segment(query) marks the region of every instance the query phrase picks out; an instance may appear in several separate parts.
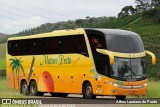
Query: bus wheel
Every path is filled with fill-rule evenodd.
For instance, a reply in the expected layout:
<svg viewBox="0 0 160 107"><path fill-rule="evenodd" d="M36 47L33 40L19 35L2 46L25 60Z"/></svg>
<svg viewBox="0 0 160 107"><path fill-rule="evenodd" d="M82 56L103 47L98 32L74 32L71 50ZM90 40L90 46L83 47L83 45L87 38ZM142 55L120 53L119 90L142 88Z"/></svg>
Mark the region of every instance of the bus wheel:
<svg viewBox="0 0 160 107"><path fill-rule="evenodd" d="M38 94L36 81L31 81L30 86L30 95L33 96L37 96Z"/></svg>
<svg viewBox="0 0 160 107"><path fill-rule="evenodd" d="M126 96L116 96L116 99L119 100L125 100Z"/></svg>
<svg viewBox="0 0 160 107"><path fill-rule="evenodd" d="M27 82L25 81L23 81L21 87L21 93L24 95L28 95L29 94L29 90L27 84Z"/></svg>
<svg viewBox="0 0 160 107"><path fill-rule="evenodd" d="M90 99L97 98L95 97L97 96L93 95L93 90L91 84L89 82L87 83L83 86L83 93L82 91L83 95L83 98Z"/></svg>

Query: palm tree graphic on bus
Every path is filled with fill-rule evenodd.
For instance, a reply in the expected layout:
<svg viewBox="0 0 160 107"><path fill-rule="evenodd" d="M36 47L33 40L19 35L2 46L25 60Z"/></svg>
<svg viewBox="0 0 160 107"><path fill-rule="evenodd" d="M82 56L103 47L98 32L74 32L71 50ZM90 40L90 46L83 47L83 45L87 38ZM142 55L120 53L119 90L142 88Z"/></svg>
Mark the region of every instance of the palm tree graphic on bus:
<svg viewBox="0 0 160 107"><path fill-rule="evenodd" d="M21 56L20 59L17 59L16 56L14 60L14 58L8 59L11 61L10 66L11 68L12 66L12 70L13 76L14 74L16 78L18 76L17 80L18 78L18 83L19 81L19 74L21 70L23 72L23 76L24 74L25 76L24 71L22 64L20 64L24 61L21 61ZM15 77L14 79L14 88L15 86ZM16 72L16 73L15 74L15 72Z"/></svg>

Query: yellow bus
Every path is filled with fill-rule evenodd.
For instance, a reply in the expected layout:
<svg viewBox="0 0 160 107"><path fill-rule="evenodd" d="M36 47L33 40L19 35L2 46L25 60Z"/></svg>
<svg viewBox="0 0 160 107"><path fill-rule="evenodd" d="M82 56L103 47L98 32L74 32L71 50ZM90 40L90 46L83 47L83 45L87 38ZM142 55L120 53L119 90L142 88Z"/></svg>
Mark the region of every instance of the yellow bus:
<svg viewBox="0 0 160 107"><path fill-rule="evenodd" d="M6 66L7 78L7 83L10 88L18 90L24 95L41 96L45 93L49 93L53 96L67 97L68 94L82 94L84 98L94 98L97 96L115 96L119 100L125 99L128 94L135 95L145 95L147 92L147 75L145 62L145 58L147 54L151 55L153 65L157 62L154 54L144 49L143 43L139 35L133 32L124 30L116 29L99 29L93 28L94 29L85 28L87 29L79 28L80 29L61 30L45 33L28 36L25 36L9 38L7 44Z"/></svg>

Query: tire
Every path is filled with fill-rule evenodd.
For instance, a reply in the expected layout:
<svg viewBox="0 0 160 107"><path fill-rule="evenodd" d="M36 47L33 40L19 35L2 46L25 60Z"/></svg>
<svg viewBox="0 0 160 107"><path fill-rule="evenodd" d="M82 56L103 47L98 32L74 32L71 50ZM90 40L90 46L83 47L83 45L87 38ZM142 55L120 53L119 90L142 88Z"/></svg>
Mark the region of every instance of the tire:
<svg viewBox="0 0 160 107"><path fill-rule="evenodd" d="M37 96L38 94L37 86L36 81L31 81L30 86L30 95L33 96Z"/></svg>
<svg viewBox="0 0 160 107"><path fill-rule="evenodd" d="M28 95L29 94L29 90L27 84L26 80L25 82L24 80L21 85L21 92L19 93L22 93L24 95Z"/></svg>
<svg viewBox="0 0 160 107"><path fill-rule="evenodd" d="M88 99L93 99L97 97L93 94L93 90L91 84L89 82L87 83L83 86L83 93L82 91L83 95L83 98Z"/></svg>
<svg viewBox="0 0 160 107"><path fill-rule="evenodd" d="M125 100L126 96L116 96L116 99L119 100Z"/></svg>

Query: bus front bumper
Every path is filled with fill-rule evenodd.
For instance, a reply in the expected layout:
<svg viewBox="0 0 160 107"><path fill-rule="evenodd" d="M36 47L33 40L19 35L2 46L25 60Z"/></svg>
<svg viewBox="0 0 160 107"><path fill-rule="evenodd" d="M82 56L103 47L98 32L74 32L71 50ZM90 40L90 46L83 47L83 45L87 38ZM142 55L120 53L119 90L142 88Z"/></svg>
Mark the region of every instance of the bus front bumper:
<svg viewBox="0 0 160 107"><path fill-rule="evenodd" d="M116 85L118 86L114 85L109 85L108 87L104 88L104 93L103 94L111 95L115 96L120 95L126 95L124 96L129 95L146 95L147 93L147 87L144 83L144 85L134 86L120 86Z"/></svg>

